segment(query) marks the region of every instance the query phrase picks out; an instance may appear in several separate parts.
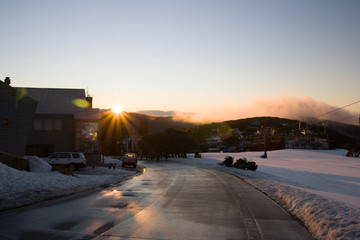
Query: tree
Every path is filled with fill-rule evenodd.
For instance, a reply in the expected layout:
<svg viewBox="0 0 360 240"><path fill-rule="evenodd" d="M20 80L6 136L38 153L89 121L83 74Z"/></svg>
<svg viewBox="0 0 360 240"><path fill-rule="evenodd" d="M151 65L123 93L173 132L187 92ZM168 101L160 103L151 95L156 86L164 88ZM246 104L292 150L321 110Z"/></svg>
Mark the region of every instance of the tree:
<svg viewBox="0 0 360 240"><path fill-rule="evenodd" d="M138 145L141 150L145 156L152 158L156 157L158 160L161 156L167 158L168 155L185 156L187 152L193 151L196 146L194 138L190 136L187 132L181 130L173 129L168 129L164 132L159 133L155 133L148 135L144 136Z"/></svg>

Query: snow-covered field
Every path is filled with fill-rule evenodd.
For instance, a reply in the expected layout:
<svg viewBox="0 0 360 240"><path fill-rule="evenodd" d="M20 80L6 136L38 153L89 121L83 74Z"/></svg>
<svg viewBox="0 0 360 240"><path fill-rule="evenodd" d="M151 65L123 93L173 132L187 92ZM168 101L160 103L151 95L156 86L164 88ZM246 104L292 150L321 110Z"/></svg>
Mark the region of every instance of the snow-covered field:
<svg viewBox="0 0 360 240"><path fill-rule="evenodd" d="M0 163L0 210L8 209L62 196L73 194L103 186L107 186L121 181L137 173L136 171L129 171L117 168L118 169L110 169L106 167L95 167L97 168L88 167L75 172L75 176L65 175L56 171L50 171L51 169L50 165L36 157L34 157L29 160L30 170L32 172L19 171ZM105 158L105 163L113 163L117 162L121 166L121 161L113 159Z"/></svg>
<svg viewBox="0 0 360 240"><path fill-rule="evenodd" d="M360 158L353 158L345 157L346 150L282 150L268 152L268 158L264 159L260 157L264 152L224 153L203 153L200 159L195 159L192 154L186 159L177 160L228 171L239 176L249 183L265 193L281 205L289 212L299 218L316 238L321 239L360 239ZM255 161L259 167L256 171L245 170L217 165L217 163L222 162L226 156L232 156L234 161L240 157L246 157L248 160Z"/></svg>
<svg viewBox="0 0 360 240"><path fill-rule="evenodd" d="M231 153L203 153L201 159L195 158L190 153L186 159L169 159L169 161L179 161L217 169L230 172L237 175L269 196L302 221L313 235L319 239L360 239L360 158L351 158L345 157L345 150L314 151L310 150L282 150L268 152L268 159L261 159L262 152ZM18 171L0 163L0 210L11 208L82 191L116 183L131 176L137 172L118 169L109 169L105 167L88 168L76 172L76 176L69 176L56 172L50 172L49 166L34 158L30 163L31 172ZM245 170L216 165L224 160L225 156L233 156L235 161L240 157L244 157L257 163L260 167L255 171ZM115 162L120 165L121 161L105 158L106 163Z"/></svg>

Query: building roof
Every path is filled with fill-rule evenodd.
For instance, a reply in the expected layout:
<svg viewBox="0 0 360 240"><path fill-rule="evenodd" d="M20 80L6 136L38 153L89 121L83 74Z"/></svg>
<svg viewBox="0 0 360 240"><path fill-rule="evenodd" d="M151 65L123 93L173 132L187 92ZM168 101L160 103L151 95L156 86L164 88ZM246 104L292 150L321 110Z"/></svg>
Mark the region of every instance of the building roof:
<svg viewBox="0 0 360 240"><path fill-rule="evenodd" d="M22 100L23 101L25 100L31 102L38 103L35 99L30 97L31 96L23 96L21 93L17 88L13 87L6 83L0 80L0 84L1 96L2 94L4 98L6 94L7 96L5 97L13 97L18 101Z"/></svg>
<svg viewBox="0 0 360 240"><path fill-rule="evenodd" d="M80 107L74 104L74 100L86 100L85 89L66 89L44 88L25 88L27 96L29 96L39 102L38 103L36 114L74 114L74 119L100 119L101 117L99 109L87 108Z"/></svg>

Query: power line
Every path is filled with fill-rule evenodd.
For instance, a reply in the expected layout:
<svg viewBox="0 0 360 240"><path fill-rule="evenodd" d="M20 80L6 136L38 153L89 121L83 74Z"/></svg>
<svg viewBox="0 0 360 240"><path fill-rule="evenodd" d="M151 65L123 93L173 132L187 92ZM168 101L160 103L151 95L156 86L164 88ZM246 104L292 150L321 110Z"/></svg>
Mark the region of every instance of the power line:
<svg viewBox="0 0 360 240"><path fill-rule="evenodd" d="M353 115L339 120L337 121L341 121L346 120L352 118L360 116L358 115Z"/></svg>
<svg viewBox="0 0 360 240"><path fill-rule="evenodd" d="M360 103L360 101L357 101L355 102L342 107L336 109L325 113L318 116L316 117L318 118L325 115L332 113L345 108L351 106L352 105L356 105L354 104Z"/></svg>
<svg viewBox="0 0 360 240"><path fill-rule="evenodd" d="M332 113L345 108L356 104L359 103L360 103L360 100L352 103L338 108L325 113L318 116L315 118L318 118L325 115ZM299 125L299 123L302 121L298 121L297 123L289 125L275 129L274 130L276 131L286 128L294 126ZM358 115L353 115L355 116L348 117L344 119L338 120L339 121L345 120L353 117L355 117Z"/></svg>

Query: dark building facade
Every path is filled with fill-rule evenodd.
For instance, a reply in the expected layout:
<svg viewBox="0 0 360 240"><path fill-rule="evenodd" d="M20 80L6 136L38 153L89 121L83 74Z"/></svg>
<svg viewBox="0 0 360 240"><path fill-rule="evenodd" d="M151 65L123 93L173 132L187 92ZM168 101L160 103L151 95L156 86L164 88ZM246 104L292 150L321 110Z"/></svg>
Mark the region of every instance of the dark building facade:
<svg viewBox="0 0 360 240"><path fill-rule="evenodd" d="M52 152L71 151L78 151L87 154L100 154L100 132L100 121L101 119L100 110L92 108L91 97L85 97L85 89L67 89L33 88L26 88L26 94L32 98L38 101L36 112L26 149L26 155L36 155L42 157L49 156Z"/></svg>
<svg viewBox="0 0 360 240"><path fill-rule="evenodd" d="M33 126L33 121L38 102L27 96L22 89L10 87L10 79L6 78L5 82L0 81L0 118L1 122L0 129L0 151L13 154L21 157L24 155L28 139L29 134Z"/></svg>
<svg viewBox="0 0 360 240"><path fill-rule="evenodd" d="M36 114L33 122L33 126L29 136L28 143L26 147L26 154L29 155L44 156L48 156L52 153L56 151L74 151L74 114Z"/></svg>

